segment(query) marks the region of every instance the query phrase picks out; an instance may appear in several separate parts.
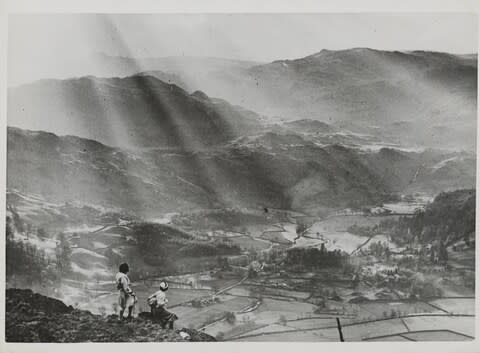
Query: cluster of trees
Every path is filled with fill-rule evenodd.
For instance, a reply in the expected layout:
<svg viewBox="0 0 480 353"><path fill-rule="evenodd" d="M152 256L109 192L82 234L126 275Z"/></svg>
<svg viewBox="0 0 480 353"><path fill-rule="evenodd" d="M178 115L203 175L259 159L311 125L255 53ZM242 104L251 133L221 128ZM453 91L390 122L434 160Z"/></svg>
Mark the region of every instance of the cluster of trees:
<svg viewBox="0 0 480 353"><path fill-rule="evenodd" d="M347 256L339 250L327 251L323 243L320 249L316 248L292 248L287 251L286 262L287 265L299 265L306 268L311 268L334 267L342 265Z"/></svg>
<svg viewBox="0 0 480 353"><path fill-rule="evenodd" d="M473 243L475 231L475 190L458 190L451 192L447 192L439 194L432 203L428 205L424 211L420 211L411 217L405 216L400 218L391 228L392 237L398 242L403 243L408 243L415 238L424 243L430 243L437 240L449 244L462 239L469 245Z"/></svg>
<svg viewBox="0 0 480 353"><path fill-rule="evenodd" d="M150 223L138 223L132 227L132 236L137 243L139 250L148 252L157 251L164 243L168 242L179 243L179 242L192 239L192 237L188 234L172 227L166 225Z"/></svg>
<svg viewBox="0 0 480 353"><path fill-rule="evenodd" d="M49 281L55 281L57 275L54 262L47 257L44 251L26 242L17 241L12 238L7 236L6 241L6 273L7 281L11 281L15 286L18 280L19 281L28 285L40 284Z"/></svg>
<svg viewBox="0 0 480 353"><path fill-rule="evenodd" d="M298 237L304 236L307 233L310 226L304 223L298 223L296 227L296 233Z"/></svg>
<svg viewBox="0 0 480 353"><path fill-rule="evenodd" d="M28 223L23 221L16 211L12 209L12 217L6 216L6 273L7 281L12 281L14 285L21 283L28 285L40 284L45 285L52 284L60 280L65 276L71 273L71 259L72 251L68 240L62 232L57 237L57 245L55 251L55 258L49 257L43 250L28 242L20 240L16 240L14 236L15 231L22 233L26 232L28 228L33 228ZM39 236L47 237L46 232L40 228L37 231Z"/></svg>
<svg viewBox="0 0 480 353"><path fill-rule="evenodd" d="M69 242L64 233L60 233L57 237L57 245L55 250L56 262L56 269L60 275L64 276L70 274L72 269L71 260L72 250L70 246Z"/></svg>
<svg viewBox="0 0 480 353"><path fill-rule="evenodd" d="M262 253L262 257L258 256L255 259L259 260L264 261L271 265L274 264L281 264L285 259L286 255L284 249L280 247L275 247L270 250L266 252Z"/></svg>
<svg viewBox="0 0 480 353"><path fill-rule="evenodd" d="M230 324L233 325L236 321L236 316L234 312L227 312L225 316L225 320Z"/></svg>
<svg viewBox="0 0 480 353"><path fill-rule="evenodd" d="M138 250L147 264L157 266L167 266L179 258L179 256L192 257L233 255L241 253L241 248L237 245L232 244L224 241L206 242L197 241L189 234L165 225L144 223L136 225L133 229L132 235L137 244Z"/></svg>
<svg viewBox="0 0 480 353"><path fill-rule="evenodd" d="M383 311L382 316L383 314L383 318L387 319L389 318L393 318L405 316L405 313L403 313L399 310L396 310L392 308L390 311L390 313L387 311Z"/></svg>
<svg viewBox="0 0 480 353"><path fill-rule="evenodd" d="M7 216L7 235L8 237L10 231L12 235L13 233L13 228L11 227L15 227L15 228L18 232L23 233L27 227L25 223L21 218L14 207L10 206L8 208L12 216L11 218Z"/></svg>
<svg viewBox="0 0 480 353"><path fill-rule="evenodd" d="M360 226L355 224L347 228L347 232L357 235L369 237L379 234L387 232L391 232L391 231L398 223L394 218L388 218L383 220L378 224L371 226ZM408 215L400 218L401 220L405 219L409 219Z"/></svg>
<svg viewBox="0 0 480 353"><path fill-rule="evenodd" d="M132 236L137 245L138 253L142 255L143 259L147 264L157 266L167 266L169 262L169 258L178 253L179 249L191 239L191 236L174 228L165 225L148 223L139 223L132 227Z"/></svg>
<svg viewBox="0 0 480 353"><path fill-rule="evenodd" d="M369 244L368 252L371 254L377 257L384 257L389 258L391 254L388 244L381 242L373 242Z"/></svg>
<svg viewBox="0 0 480 353"><path fill-rule="evenodd" d="M435 263L446 264L448 260L448 253L445 242L443 241L439 241L435 243L435 244L431 246L430 251L429 257L431 263Z"/></svg>
<svg viewBox="0 0 480 353"><path fill-rule="evenodd" d="M226 257L218 256L216 260L217 260L217 264L220 269L224 271L227 271L231 269L231 267L228 261L228 258Z"/></svg>

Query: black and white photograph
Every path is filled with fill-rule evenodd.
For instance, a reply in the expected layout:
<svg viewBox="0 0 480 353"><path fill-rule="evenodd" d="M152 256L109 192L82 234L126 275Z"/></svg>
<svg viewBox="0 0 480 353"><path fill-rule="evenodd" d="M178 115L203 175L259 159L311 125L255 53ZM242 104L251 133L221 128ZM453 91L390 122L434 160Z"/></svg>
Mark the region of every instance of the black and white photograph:
<svg viewBox="0 0 480 353"><path fill-rule="evenodd" d="M478 17L475 12L250 13L97 13L21 13L8 15L6 103L5 308L5 341L9 343L146 342L374 342L475 341L475 259Z"/></svg>

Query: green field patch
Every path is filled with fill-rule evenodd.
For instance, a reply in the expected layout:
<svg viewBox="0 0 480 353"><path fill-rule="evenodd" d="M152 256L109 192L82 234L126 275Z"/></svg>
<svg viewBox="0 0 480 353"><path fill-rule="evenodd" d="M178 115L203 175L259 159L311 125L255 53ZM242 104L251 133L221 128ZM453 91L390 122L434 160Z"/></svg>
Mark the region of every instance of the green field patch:
<svg viewBox="0 0 480 353"><path fill-rule="evenodd" d="M367 338L385 335L396 334L402 333L407 331L406 327L403 324L400 319L393 319L391 320L382 320L370 322L365 322L353 325L347 325L342 328L345 340L354 341L360 341L365 338Z"/></svg>
<svg viewBox="0 0 480 353"><path fill-rule="evenodd" d="M210 295L213 291L203 290L180 289L172 288L168 290L169 306L177 305L197 298Z"/></svg>
<svg viewBox="0 0 480 353"><path fill-rule="evenodd" d="M247 333L267 325L263 324L258 324L252 321L245 322L237 320L231 324L225 320L215 322L214 324L208 326L201 331L216 337L220 335L221 339L225 339L227 340L237 336L247 334Z"/></svg>
<svg viewBox="0 0 480 353"><path fill-rule="evenodd" d="M203 307L195 307L183 305L172 309L179 317L178 323L188 327L193 326L191 327L199 328L212 323L215 321L222 319L227 312L234 312L239 311L246 307L250 304L250 299L241 297L222 296L220 302Z"/></svg>
<svg viewBox="0 0 480 353"><path fill-rule="evenodd" d="M96 233L98 234L91 235L92 239L96 241L104 243L110 247L111 246L114 250L116 246L121 245L126 243L125 239L122 235L110 233Z"/></svg>
<svg viewBox="0 0 480 353"><path fill-rule="evenodd" d="M209 325L203 329L201 331L206 333L216 338L219 334L223 334L225 338L226 337L227 337L229 332L230 332L236 328L241 326L238 322L230 323L225 320L221 320ZM244 331L239 331L242 332Z"/></svg>
<svg viewBox="0 0 480 353"><path fill-rule="evenodd" d="M228 294L238 296L246 296L252 298L263 298L262 308L270 307L275 309L266 309L269 310L276 310L287 311L298 310L302 313L307 312L313 312L317 306L310 303L297 301L308 297L310 293L284 290L272 288L266 288L259 286L247 286L241 285L233 288L226 292Z"/></svg>
<svg viewBox="0 0 480 353"><path fill-rule="evenodd" d="M475 335L474 331L475 317L449 316L422 316L420 317L415 317L405 318L404 320L407 325L411 331L436 330L450 330L466 335L473 337Z"/></svg>
<svg viewBox="0 0 480 353"><path fill-rule="evenodd" d="M446 299L439 299L430 301L430 303L450 313L457 314L471 314L471 315L475 314L475 298L448 298Z"/></svg>
<svg viewBox="0 0 480 353"><path fill-rule="evenodd" d="M314 223L310 229L309 234L316 234L317 231L321 234L327 232L338 232L345 231L351 226L355 225L363 227L372 227L379 224L383 220L392 218L397 220L398 216L371 217L359 215L353 216L333 216L319 222Z"/></svg>
<svg viewBox="0 0 480 353"><path fill-rule="evenodd" d="M252 298L254 297L254 293L251 292L250 288L242 286L237 286L233 288L232 288L226 292L227 294L239 296L251 296Z"/></svg>
<svg viewBox="0 0 480 353"><path fill-rule="evenodd" d="M425 331L421 332L415 332L403 334L404 337L417 341L462 341L471 340L472 338L466 336L461 334L456 333L452 331Z"/></svg>
<svg viewBox="0 0 480 353"><path fill-rule="evenodd" d="M252 304L252 303L256 300L243 297L240 297L226 296L225 295L220 297L220 302L216 304L212 305L221 310L233 312L237 312L242 310Z"/></svg>
<svg viewBox="0 0 480 353"><path fill-rule="evenodd" d="M262 233L272 228L272 225L271 225L267 223L266 224L246 225L245 228L246 232L253 237L259 237L263 234Z"/></svg>
<svg viewBox="0 0 480 353"><path fill-rule="evenodd" d="M278 299L295 300L299 299L300 300L304 300L310 297L310 293L302 291L289 290L281 288L277 288L273 286L267 286L260 284L248 284L240 286L245 289L242 293L250 293L250 295L259 296L278 297Z"/></svg>
<svg viewBox="0 0 480 353"><path fill-rule="evenodd" d="M261 236L261 238L269 241L275 243L286 245L292 244L292 242L284 237L283 232L279 231L265 231Z"/></svg>
<svg viewBox="0 0 480 353"><path fill-rule="evenodd" d="M336 320L334 316L330 317L326 316L323 318L318 318L306 319L290 321L287 322L287 326L292 327L296 329L311 329L324 327L335 326L336 324Z"/></svg>
<svg viewBox="0 0 480 353"><path fill-rule="evenodd" d="M334 342L339 341L339 337L337 329L325 329L317 331L294 331L283 333L261 334L257 336L248 337L248 336L237 339L234 341L239 341L254 342L259 341L282 342L300 342L298 341L307 342Z"/></svg>
<svg viewBox="0 0 480 353"><path fill-rule="evenodd" d="M391 342L410 341L412 341L400 335L391 335L393 336L389 336L374 338L365 339L364 341L374 341Z"/></svg>
<svg viewBox="0 0 480 353"><path fill-rule="evenodd" d="M237 315L237 320L244 323L252 322L256 324L263 325L269 325L279 323L285 320L291 320L296 319L299 317L297 313L290 311L278 311L258 310L258 309L254 311Z"/></svg>
<svg viewBox="0 0 480 353"><path fill-rule="evenodd" d="M238 237L230 238L229 241L231 244L236 245L243 249L248 250L252 250L259 251L267 249L271 246L271 242L264 240L260 240L252 238L248 236L242 236Z"/></svg>
<svg viewBox="0 0 480 353"><path fill-rule="evenodd" d="M354 251L369 239L366 237L360 236L346 232L340 232L330 232L322 234L317 238L307 238L303 237L297 240L295 247L316 247L320 248L322 244L325 244L326 249L330 251L337 250L337 249L348 253L352 253Z"/></svg>
<svg viewBox="0 0 480 353"><path fill-rule="evenodd" d="M290 327L278 324L274 324L266 326L265 326L248 332L243 335L252 335L277 332L285 331L294 330L296 329ZM240 336L236 336L235 338L241 338L242 336L241 334Z"/></svg>
<svg viewBox="0 0 480 353"><path fill-rule="evenodd" d="M475 268L475 249L464 249L466 250L458 251L451 251L449 257L450 262L453 267L468 268L474 270Z"/></svg>
<svg viewBox="0 0 480 353"><path fill-rule="evenodd" d="M213 306L203 308L183 307L178 307L171 311L176 313L179 318L176 324L180 327L194 328L197 329L221 319L225 316L225 312Z"/></svg>
<svg viewBox="0 0 480 353"><path fill-rule="evenodd" d="M97 269L100 268L104 268L107 261L105 257L94 252L89 250L78 248L74 248L71 257L71 261L81 267L86 269L93 268Z"/></svg>
<svg viewBox="0 0 480 353"><path fill-rule="evenodd" d="M372 316L376 318L395 318L395 317L418 313L441 313L441 311L423 302L400 302L402 301L394 302L382 302L376 301L374 302L359 303L358 306L361 310L359 312L359 316L363 316L367 315L367 317Z"/></svg>
<svg viewBox="0 0 480 353"><path fill-rule="evenodd" d="M285 311L294 312L300 315L303 314L313 313L316 308L316 306L312 304L308 303L300 302L287 302L273 299L265 298L262 303L260 310L269 311Z"/></svg>

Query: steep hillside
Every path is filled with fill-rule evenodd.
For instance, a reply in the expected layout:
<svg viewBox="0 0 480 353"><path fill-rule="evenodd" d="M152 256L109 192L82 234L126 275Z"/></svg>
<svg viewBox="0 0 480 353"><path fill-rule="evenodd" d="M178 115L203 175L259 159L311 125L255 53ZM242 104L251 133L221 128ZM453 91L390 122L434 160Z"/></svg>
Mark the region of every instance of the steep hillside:
<svg viewBox="0 0 480 353"><path fill-rule="evenodd" d="M265 207L309 211L324 211L362 204L374 204L385 201L394 193L423 191L432 193L475 185L475 158L469 154L451 153L447 154L436 151L417 153L386 149L376 152L334 144L322 146L300 134L268 132L241 138L223 147L193 153L177 149L151 149L133 152L107 146L94 141L71 136L60 137L53 134L8 128L8 155L7 188L29 194L42 195L46 200L58 203L74 202L126 210L133 214L144 217L154 217L167 212L179 212L205 208L246 207L261 208Z"/></svg>
<svg viewBox="0 0 480 353"><path fill-rule="evenodd" d="M119 322L116 316L103 317L98 315L94 315L87 311L76 310L71 306L67 306L61 301L34 293L30 290L14 289L6 289L6 342L13 342L118 342L151 342L216 341L212 336L191 329L171 330L162 329L159 324L151 321L147 312L142 314L131 323Z"/></svg>
<svg viewBox="0 0 480 353"><path fill-rule="evenodd" d="M154 213L175 209L186 209L200 205L209 205L211 201L205 191L177 176L174 169L170 169L167 164L157 164L150 158L138 155L107 146L95 141L71 136L60 137L50 133L25 131L10 127L8 131L7 183L9 187L28 193L42 195L49 201L62 203L67 202L76 202L107 207L117 207L139 215L149 212ZM175 155L164 153L164 160L176 159Z"/></svg>
<svg viewBox="0 0 480 353"><path fill-rule="evenodd" d="M469 237L475 239L475 221L476 190L458 190L454 192L441 193L435 199L433 203L428 206L423 214L416 216L420 218L424 228L423 237L428 239L431 235L438 237L439 234L450 243L452 243L460 239L468 239ZM418 219L412 222L418 223Z"/></svg>
<svg viewBox="0 0 480 353"><path fill-rule="evenodd" d="M389 190L393 191L406 193L419 192L426 192L433 195L443 191L450 191L463 188L474 188L476 184L476 159L474 154L468 153L450 153L432 150L427 150L420 152L410 152L398 150L391 148L383 148L376 153L369 154L366 158L369 168L376 174Z"/></svg>
<svg viewBox="0 0 480 353"><path fill-rule="evenodd" d="M337 151L327 151L294 135L266 134L253 144L238 144L208 152L186 153L176 150L156 150L133 153L106 146L94 141L71 136L62 137L42 132L31 132L9 127L8 146L8 187L28 193L42 195L52 202L80 202L107 207L117 207L145 216L166 212L189 210L194 208L241 207L307 208L313 203L332 208L344 206L350 197L362 198L369 202L378 197L379 189L375 177L370 174L353 151L341 161L336 159Z"/></svg>
<svg viewBox="0 0 480 353"><path fill-rule="evenodd" d="M228 141L233 138L258 128L259 122L256 114L233 106L219 99L211 99L204 94L190 94L173 84L166 83L152 76L141 75L122 78L97 78L89 76L76 79L58 80L42 80L31 84L10 89L8 96L8 125L49 132L79 136L92 139L113 146L130 147L174 147L186 150L198 150Z"/></svg>

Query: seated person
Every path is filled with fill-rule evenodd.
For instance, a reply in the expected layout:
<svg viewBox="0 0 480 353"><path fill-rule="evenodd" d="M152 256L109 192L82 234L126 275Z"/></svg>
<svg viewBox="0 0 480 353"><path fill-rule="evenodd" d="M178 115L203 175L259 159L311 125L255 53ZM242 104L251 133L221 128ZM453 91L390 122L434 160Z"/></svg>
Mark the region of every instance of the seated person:
<svg viewBox="0 0 480 353"><path fill-rule="evenodd" d="M164 279L160 283L160 290L156 292L148 297L148 303L151 309L152 318L159 321L164 329L168 323L169 329L173 329L174 321L178 319L177 315L168 311L166 308L166 304L168 300L165 293L168 289L168 284Z"/></svg>

